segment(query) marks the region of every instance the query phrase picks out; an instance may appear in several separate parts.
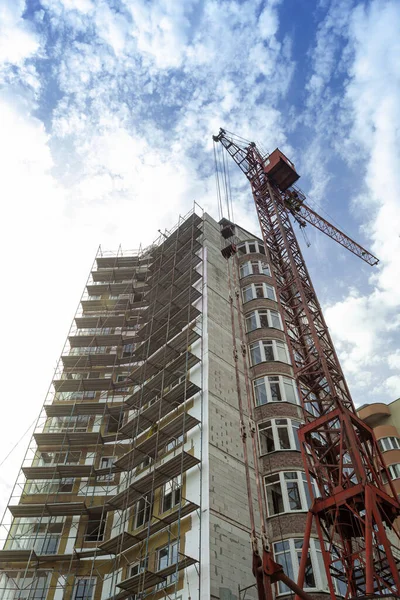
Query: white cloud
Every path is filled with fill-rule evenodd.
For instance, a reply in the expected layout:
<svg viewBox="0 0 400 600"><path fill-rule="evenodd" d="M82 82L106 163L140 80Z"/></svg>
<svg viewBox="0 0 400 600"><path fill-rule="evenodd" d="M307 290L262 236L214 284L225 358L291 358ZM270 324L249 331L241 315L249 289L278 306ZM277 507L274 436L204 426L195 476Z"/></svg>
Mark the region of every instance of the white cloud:
<svg viewBox="0 0 400 600"><path fill-rule="evenodd" d="M357 152L365 161L358 164L359 175L364 177L363 202L358 197L354 202L353 209L368 222L366 229L373 241L372 249L382 262L370 279L370 292L356 298L351 294L329 308L325 313L335 338L339 341L348 370L360 378L364 369L372 369L378 358L389 364L394 341L399 334L400 324L397 312L400 305L400 204L397 191L400 186L400 173L398 169L398 158L400 154L400 73L399 65L400 45L398 34L400 26L400 5L396 2L371 2L368 7L358 6L350 15L348 35L353 57L349 70L349 80L346 86L344 107L346 111L346 121L350 128L342 139L344 146L344 157L350 152ZM390 376L384 383L385 373L375 369L374 374L377 381L381 381L388 394L384 399L391 401L398 382L397 376Z"/></svg>
<svg viewBox="0 0 400 600"><path fill-rule="evenodd" d="M11 64L19 66L28 58L32 56L38 51L40 44L39 38L29 23L21 17L25 8L25 0L4 0L0 5L0 67L4 64Z"/></svg>

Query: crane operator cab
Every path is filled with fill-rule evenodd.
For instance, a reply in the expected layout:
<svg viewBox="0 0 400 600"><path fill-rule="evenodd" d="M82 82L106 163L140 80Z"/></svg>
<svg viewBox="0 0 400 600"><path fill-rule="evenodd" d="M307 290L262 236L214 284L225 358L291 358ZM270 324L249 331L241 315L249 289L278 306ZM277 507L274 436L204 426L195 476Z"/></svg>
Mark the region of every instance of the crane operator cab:
<svg viewBox="0 0 400 600"><path fill-rule="evenodd" d="M271 181L282 191L284 191L295 183L300 177L296 172L294 164L277 148L264 160L265 169L265 173L267 173Z"/></svg>

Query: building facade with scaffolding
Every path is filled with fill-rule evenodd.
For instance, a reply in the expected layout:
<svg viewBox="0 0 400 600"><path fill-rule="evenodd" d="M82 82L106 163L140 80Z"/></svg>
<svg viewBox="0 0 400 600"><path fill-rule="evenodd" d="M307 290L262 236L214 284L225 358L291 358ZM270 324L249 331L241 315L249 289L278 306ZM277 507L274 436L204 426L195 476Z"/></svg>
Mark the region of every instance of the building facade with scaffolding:
<svg viewBox="0 0 400 600"><path fill-rule="evenodd" d="M0 600L93 600L157 598L230 600L257 598L250 553L261 526L275 557L292 579L297 578L307 512L311 503L297 433L303 419L271 273L270 259L260 238L224 220L219 223L197 209L179 220L178 225L148 248L135 252L98 252L48 394L2 522L3 548L0 552ZM303 589L326 599L328 590L319 543L313 528ZM237 246L233 261L226 261L223 255L227 227ZM275 588L276 597L289 597L289 589L280 581Z"/></svg>

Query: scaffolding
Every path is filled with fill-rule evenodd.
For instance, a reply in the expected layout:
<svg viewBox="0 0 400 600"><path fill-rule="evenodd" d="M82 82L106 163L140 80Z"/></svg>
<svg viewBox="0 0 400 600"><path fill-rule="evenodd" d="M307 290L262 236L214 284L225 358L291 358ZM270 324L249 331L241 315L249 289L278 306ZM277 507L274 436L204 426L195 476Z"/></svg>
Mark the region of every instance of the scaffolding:
<svg viewBox="0 0 400 600"><path fill-rule="evenodd" d="M2 521L2 535L0 597L25 598L26 589L45 600L85 598L100 600L131 598L175 598L191 586L188 597L200 592L200 564L202 415L202 239L203 213L196 204L168 234L162 234L150 247L132 251L105 252L99 248L16 483Z"/></svg>

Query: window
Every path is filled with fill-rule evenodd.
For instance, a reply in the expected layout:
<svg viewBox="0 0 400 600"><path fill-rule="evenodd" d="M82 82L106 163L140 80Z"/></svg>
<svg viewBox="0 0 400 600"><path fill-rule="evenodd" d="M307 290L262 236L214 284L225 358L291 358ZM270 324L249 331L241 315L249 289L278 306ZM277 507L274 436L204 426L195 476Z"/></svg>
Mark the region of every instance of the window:
<svg viewBox="0 0 400 600"><path fill-rule="evenodd" d="M1 598L5 600L46 600L49 586L48 576L48 572L40 571L33 572L24 570L20 572L11 571L7 573L3 571L0 575L0 582Z"/></svg>
<svg viewBox="0 0 400 600"><path fill-rule="evenodd" d="M24 493L29 494L46 494L69 493L73 492L74 478L65 478L60 480L53 479L37 480L27 480L26 485L24 489Z"/></svg>
<svg viewBox="0 0 400 600"><path fill-rule="evenodd" d="M255 401L257 407L258 406L271 402L287 402L299 404L299 400L298 398L294 380L290 378L281 376L269 376L258 378L253 381Z"/></svg>
<svg viewBox="0 0 400 600"><path fill-rule="evenodd" d="M94 595L94 591L96 579L94 578L79 578L76 582L74 593L73 600L93 600Z"/></svg>
<svg viewBox="0 0 400 600"><path fill-rule="evenodd" d="M381 438L378 442L379 448L380 448L382 452L388 451L389 450L400 449L400 439L395 437L384 437L386 438Z"/></svg>
<svg viewBox="0 0 400 600"><path fill-rule="evenodd" d="M260 274L271 276L271 272L268 263L258 260L253 261L246 261L240 265L240 279L249 275Z"/></svg>
<svg viewBox="0 0 400 600"><path fill-rule="evenodd" d="M105 469L109 469L109 473L103 475L97 476L97 481L110 481L114 479L114 473L111 472L112 466L116 458L112 457L102 457L100 461L99 469L101 470Z"/></svg>
<svg viewBox="0 0 400 600"><path fill-rule="evenodd" d="M276 301L276 297L274 289L271 285L264 283L253 284L246 286L242 290L242 294L243 302L245 303L254 299L259 298L267 298Z"/></svg>
<svg viewBox="0 0 400 600"><path fill-rule="evenodd" d="M165 452L168 452L182 444L184 439L184 435L182 433L181 435L171 441L167 444L165 448Z"/></svg>
<svg viewBox="0 0 400 600"><path fill-rule="evenodd" d="M172 479L163 486L162 499L162 508L161 513L169 510L173 507L180 503L181 497L181 486L182 488L181 475Z"/></svg>
<svg viewBox="0 0 400 600"><path fill-rule="evenodd" d="M146 495L139 500L136 504L135 508L134 525L134 530L142 526L149 521L152 515L152 505L150 501L149 496Z"/></svg>
<svg viewBox="0 0 400 600"><path fill-rule="evenodd" d="M278 450L300 450L300 447L298 435L298 430L301 425L300 421L296 421L289 419L272 419L258 425L259 441L259 447L261 455Z"/></svg>
<svg viewBox="0 0 400 600"><path fill-rule="evenodd" d="M178 542L173 542L159 549L157 555L157 571L160 571L178 562ZM159 584L159 587L164 587L173 583L177 581L177 572L170 574L166 579L166 581Z"/></svg>
<svg viewBox="0 0 400 600"><path fill-rule="evenodd" d="M284 342L275 340L260 340L250 344L250 349L251 365L253 366L263 362L278 361L290 364L289 354L287 346Z"/></svg>
<svg viewBox="0 0 400 600"><path fill-rule="evenodd" d="M304 590L315 589L328 590L321 548L318 540L310 539L310 544L305 571ZM303 539L291 539L280 542L273 543L274 555L274 560L283 566L286 574L295 581L297 581L303 543ZM278 593L281 594L290 592L289 588L282 582L278 582Z"/></svg>
<svg viewBox="0 0 400 600"><path fill-rule="evenodd" d="M396 463L398 464L393 464L388 466L388 470L390 475L392 479L396 479L400 478L400 463Z"/></svg>
<svg viewBox="0 0 400 600"><path fill-rule="evenodd" d="M257 252L265 255L265 251L263 243L260 241L253 240L251 241L243 242L238 245L238 251L239 255L242 255L250 253L257 253Z"/></svg>
<svg viewBox="0 0 400 600"><path fill-rule="evenodd" d="M80 459L81 451L71 451L69 452L41 452L38 457L38 466L47 466L59 464L64 465L74 464L78 464Z"/></svg>
<svg viewBox="0 0 400 600"><path fill-rule="evenodd" d="M305 472L294 471L292 472L281 472L264 478L266 493L268 516L270 517L277 514L296 511L307 511L311 504L311 498L309 492ZM313 483L314 490L313 497L316 495L316 489Z"/></svg>
<svg viewBox="0 0 400 600"><path fill-rule="evenodd" d="M21 549L34 550L37 555L53 555L57 553L60 539L64 525L62 517L42 517L41 519L23 518L15 519L8 540L9 548L14 550Z"/></svg>
<svg viewBox="0 0 400 600"><path fill-rule="evenodd" d="M89 519L86 530L85 537L85 541L89 542L93 542L102 541L104 536L104 532L106 520L105 515L99 514L89 513Z"/></svg>
<svg viewBox="0 0 400 600"><path fill-rule="evenodd" d="M283 329L280 315L279 315L278 311L268 309L264 310L257 310L250 313L246 317L246 328L247 332L249 332L259 328L273 328L282 330Z"/></svg>

